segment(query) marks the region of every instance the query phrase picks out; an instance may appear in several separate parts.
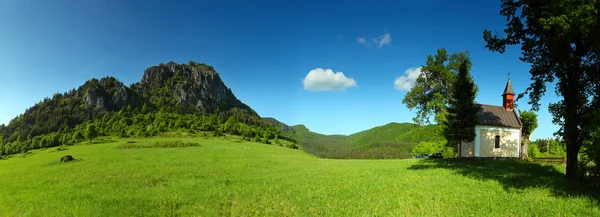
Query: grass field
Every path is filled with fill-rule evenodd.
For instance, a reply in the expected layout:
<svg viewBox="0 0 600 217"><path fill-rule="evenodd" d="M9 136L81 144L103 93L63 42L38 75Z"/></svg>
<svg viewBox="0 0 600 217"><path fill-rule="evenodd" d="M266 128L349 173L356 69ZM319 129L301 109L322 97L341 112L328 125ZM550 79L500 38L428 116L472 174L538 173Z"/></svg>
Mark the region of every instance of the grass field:
<svg viewBox="0 0 600 217"><path fill-rule="evenodd" d="M301 151L277 146L212 139L189 139L161 138L157 139L136 139L136 143L183 140L197 142L200 146L179 148L117 148L129 140L118 140L102 144L69 146L68 150L58 151L54 148L35 151L24 157L18 155L0 161L0 216L403 216L407 215L428 216L599 216L598 198L594 191L583 191L565 184L560 166L532 164L515 161L440 161L411 159L403 160L337 160L316 158ZM71 154L77 161L65 163L59 162L59 157Z"/></svg>

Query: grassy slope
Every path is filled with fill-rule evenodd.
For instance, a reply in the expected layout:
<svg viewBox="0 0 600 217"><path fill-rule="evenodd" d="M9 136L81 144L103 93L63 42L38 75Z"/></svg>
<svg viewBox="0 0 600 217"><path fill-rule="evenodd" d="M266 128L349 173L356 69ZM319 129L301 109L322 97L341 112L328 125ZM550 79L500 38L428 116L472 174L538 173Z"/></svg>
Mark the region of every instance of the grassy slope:
<svg viewBox="0 0 600 217"><path fill-rule="evenodd" d="M176 148L116 149L124 140L104 144L71 146L68 151L50 152L56 148L34 151L33 155L23 158L17 156L0 162L0 216L26 215L33 216L193 216L281 216L285 215L304 216L361 216L382 215L401 216L405 215L446 216L530 216L534 215L553 216L599 216L600 211L597 200L565 188L562 172L558 172L555 167L509 161L491 161L459 162L416 160L342 160L320 159L298 150L253 143L239 143L221 140L187 139L199 142L202 147ZM69 163L58 163L58 159L67 153L81 160ZM172 140L163 138L151 140Z"/></svg>

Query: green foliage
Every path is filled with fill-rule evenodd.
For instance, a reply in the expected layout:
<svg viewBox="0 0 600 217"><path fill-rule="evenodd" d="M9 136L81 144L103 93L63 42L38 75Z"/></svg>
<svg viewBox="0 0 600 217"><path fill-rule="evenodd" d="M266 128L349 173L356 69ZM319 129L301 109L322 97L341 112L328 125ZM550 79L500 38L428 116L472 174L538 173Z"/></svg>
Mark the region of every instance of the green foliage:
<svg viewBox="0 0 600 217"><path fill-rule="evenodd" d="M546 93L546 83L556 83L556 94L564 99L550 104L549 109L553 116L553 122L561 127L556 134L563 136L567 146L567 157L566 176L571 180L577 179L579 174L578 167L578 156L587 136L585 130L589 124L593 124L587 116L600 109L600 76L598 76L598 63L600 59L600 30L600 18L599 14L600 8L598 1L567 0L557 1L538 1L512 0L502 2L501 13L506 19L507 25L503 35L494 34L489 30L483 31L483 38L486 43L486 47L492 51L504 53L508 45L520 45L522 55L519 59L531 65L530 73L532 82L525 92L519 95L518 99L529 93L529 102L535 111L539 110L541 97Z"/></svg>
<svg viewBox="0 0 600 217"><path fill-rule="evenodd" d="M528 156L531 158L535 158L539 156L540 156L540 152L538 147L536 146L538 145L530 145L528 148Z"/></svg>
<svg viewBox="0 0 600 217"><path fill-rule="evenodd" d="M449 55L443 47L437 51L435 56L428 55L425 65L420 68L421 72L414 85L406 95L402 101L411 111L416 110L417 114L413 121L419 125L423 125L430 122L430 118L433 117L435 122L440 123L445 120L446 110L452 91L452 85L456 79L458 73L460 62L470 59L467 52L454 53Z"/></svg>
<svg viewBox="0 0 600 217"><path fill-rule="evenodd" d="M423 154L429 154L436 153L440 151L444 150L445 144L446 143L440 142L422 142L415 146L412 150L410 155L415 156Z"/></svg>
<svg viewBox="0 0 600 217"><path fill-rule="evenodd" d="M92 140L97 137L98 137L98 130L97 130L95 125L93 124L89 124L87 127L86 132L86 136L90 141L91 144L92 142Z"/></svg>
<svg viewBox="0 0 600 217"><path fill-rule="evenodd" d="M260 142L264 144L271 144L271 143L268 138L265 137L261 139Z"/></svg>
<svg viewBox="0 0 600 217"><path fill-rule="evenodd" d="M4 137L0 136L0 156L4 155L4 145L3 138Z"/></svg>
<svg viewBox="0 0 600 217"><path fill-rule="evenodd" d="M431 141L435 141L439 142L445 140L438 134L437 125L423 126L419 126L408 123L391 123L383 126L377 127L348 136L338 135L324 135L312 132L303 125L299 125L293 126L299 147L306 152L313 155L324 158L345 159L379 159L402 158L411 158L411 151L413 147L422 142Z"/></svg>
<svg viewBox="0 0 600 217"><path fill-rule="evenodd" d="M444 159L448 159L457 158L458 156L458 154L456 148L452 147L444 147L443 151L442 152L442 156Z"/></svg>
<svg viewBox="0 0 600 217"><path fill-rule="evenodd" d="M127 142L119 145L117 148L124 149L129 149L148 148L173 148L194 147L198 147L201 145L197 142L193 142L187 141L177 140L175 141L159 141L143 143L132 142Z"/></svg>
<svg viewBox="0 0 600 217"><path fill-rule="evenodd" d="M348 138L351 142L357 146L363 146L374 143L378 143L392 141L396 141L396 138L401 134L409 132L413 129L419 127L413 124L407 123L390 123L385 125L372 128L371 129L352 134Z"/></svg>
<svg viewBox="0 0 600 217"><path fill-rule="evenodd" d="M533 142L532 142L531 146L536 146L540 154L537 156L566 156L566 144L558 138L553 138L555 139L538 139Z"/></svg>
<svg viewBox="0 0 600 217"><path fill-rule="evenodd" d="M588 186L599 188L600 186L600 110L595 112L588 115L587 117L592 124L588 125L587 129L585 129L586 135L583 148L581 152L581 160L579 163L579 167L581 168L579 176L585 178L585 182Z"/></svg>
<svg viewBox="0 0 600 217"><path fill-rule="evenodd" d="M537 118L537 114L533 111L525 111L519 110L519 114L522 124L522 150L524 150L523 154L522 152L522 157L532 156L528 154L528 152L529 148L528 148L530 140L530 136L538 126Z"/></svg>
<svg viewBox="0 0 600 217"><path fill-rule="evenodd" d="M80 142L85 139L85 138L82 132L80 131L75 131L75 133L73 135L72 140L76 143Z"/></svg>
<svg viewBox="0 0 600 217"><path fill-rule="evenodd" d="M475 127L477 123L477 118L476 114L481 110L481 107L475 103L475 98L477 94L477 89L469 72L471 67L471 63L468 57L457 63L459 66L459 70L457 78L453 84L452 93L451 97L448 101L448 105L446 119L443 123L443 133L448 145L456 150L458 149L458 144L463 141L469 142L475 140Z"/></svg>
<svg viewBox="0 0 600 217"><path fill-rule="evenodd" d="M521 121L523 125L522 129L522 133L523 137L528 138L534 131L538 126L537 115L534 111L527 111L519 110L519 114Z"/></svg>
<svg viewBox="0 0 600 217"><path fill-rule="evenodd" d="M288 144L287 147L293 149L298 149L299 148L295 142L292 142Z"/></svg>

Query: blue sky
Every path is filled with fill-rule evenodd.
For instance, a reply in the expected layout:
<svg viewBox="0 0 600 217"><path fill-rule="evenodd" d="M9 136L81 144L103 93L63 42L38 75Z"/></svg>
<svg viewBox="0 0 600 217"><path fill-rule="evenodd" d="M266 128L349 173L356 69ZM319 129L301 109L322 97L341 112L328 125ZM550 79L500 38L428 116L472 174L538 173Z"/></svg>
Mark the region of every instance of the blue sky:
<svg viewBox="0 0 600 217"><path fill-rule="evenodd" d="M54 93L67 91L79 86L92 77L113 76L127 84L139 81L146 67L169 61L185 63L191 60L212 65L238 98L253 108L262 116L273 117L289 125L304 124L313 131L326 134L349 134L391 122L410 122L414 114L401 103L406 91L395 89L394 81L408 70L424 64L427 55L434 54L438 48L446 48L449 52L470 51L473 64L472 75L480 90L477 99L479 103L501 105L502 95L509 71L515 92L523 92L529 84L529 65L517 60L520 52L516 46L504 54L492 53L485 48L482 33L485 28L502 32L506 21L499 15L500 1L393 1L385 2L363 1L288 1L111 1L105 0L69 1L65 0L47 1L9 0L0 3L0 123L6 123L29 107ZM533 133L532 138L548 137L559 128L552 124L547 104L558 100L553 87L549 87L539 112L539 128ZM342 72L331 91L324 91L324 83L312 83L307 88L321 91L306 90L303 81L312 70L312 79L327 74L329 68L332 73ZM519 109L529 109L525 99L518 102Z"/></svg>

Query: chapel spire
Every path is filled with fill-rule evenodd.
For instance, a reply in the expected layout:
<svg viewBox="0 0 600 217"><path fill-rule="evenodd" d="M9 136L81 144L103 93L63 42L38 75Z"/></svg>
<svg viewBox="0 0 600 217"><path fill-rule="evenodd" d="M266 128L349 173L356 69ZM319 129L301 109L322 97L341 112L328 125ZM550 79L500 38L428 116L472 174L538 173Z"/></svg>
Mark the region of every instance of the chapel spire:
<svg viewBox="0 0 600 217"><path fill-rule="evenodd" d="M503 106L506 110L511 111L514 109L514 97L515 93L512 87L511 82L509 77L506 86L502 95L503 97ZM509 75L510 76L510 72Z"/></svg>

